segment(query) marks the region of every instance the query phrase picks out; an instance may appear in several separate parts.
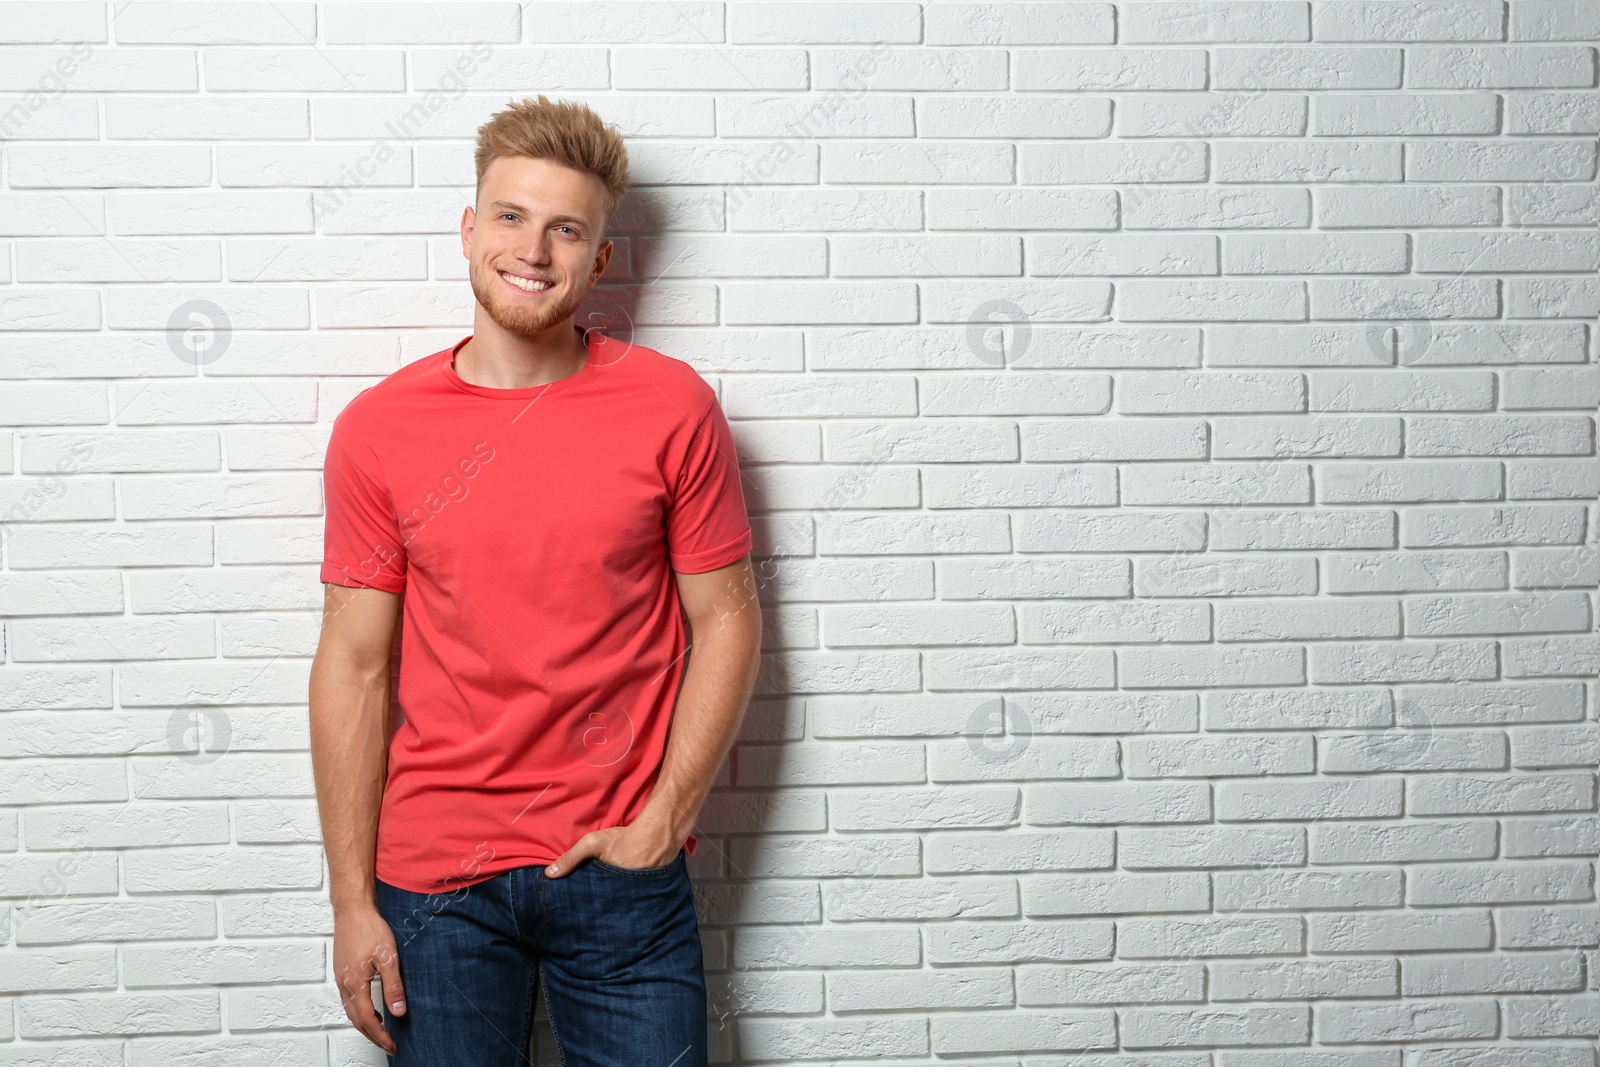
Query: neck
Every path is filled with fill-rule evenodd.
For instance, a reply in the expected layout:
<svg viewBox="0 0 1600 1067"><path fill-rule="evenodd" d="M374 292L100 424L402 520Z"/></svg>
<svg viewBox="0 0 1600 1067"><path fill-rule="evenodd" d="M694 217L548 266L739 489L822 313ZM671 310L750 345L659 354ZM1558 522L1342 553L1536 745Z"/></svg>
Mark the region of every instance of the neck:
<svg viewBox="0 0 1600 1067"><path fill-rule="evenodd" d="M585 365L588 345L578 327L569 318L531 335L514 334L500 327L481 307L475 308L474 335L455 355L453 364L456 374L470 384L491 388L518 389L546 385L576 373Z"/></svg>

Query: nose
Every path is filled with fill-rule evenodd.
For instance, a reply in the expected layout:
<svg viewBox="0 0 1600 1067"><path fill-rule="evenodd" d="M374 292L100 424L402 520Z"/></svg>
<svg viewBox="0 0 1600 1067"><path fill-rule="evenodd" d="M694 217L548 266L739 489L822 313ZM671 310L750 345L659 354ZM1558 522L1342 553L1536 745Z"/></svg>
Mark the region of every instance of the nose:
<svg viewBox="0 0 1600 1067"><path fill-rule="evenodd" d="M550 262L550 252L547 234L540 233L530 235L524 240L518 243L513 250L513 255L520 260L531 265L542 265Z"/></svg>

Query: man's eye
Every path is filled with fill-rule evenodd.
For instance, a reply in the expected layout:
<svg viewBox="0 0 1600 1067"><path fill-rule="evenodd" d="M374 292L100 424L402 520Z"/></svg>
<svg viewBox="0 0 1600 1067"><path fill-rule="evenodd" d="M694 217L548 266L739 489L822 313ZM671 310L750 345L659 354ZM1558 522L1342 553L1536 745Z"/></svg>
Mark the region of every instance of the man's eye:
<svg viewBox="0 0 1600 1067"><path fill-rule="evenodd" d="M508 219L515 220L516 216L512 214L508 213L504 213L499 217L503 219Z"/></svg>

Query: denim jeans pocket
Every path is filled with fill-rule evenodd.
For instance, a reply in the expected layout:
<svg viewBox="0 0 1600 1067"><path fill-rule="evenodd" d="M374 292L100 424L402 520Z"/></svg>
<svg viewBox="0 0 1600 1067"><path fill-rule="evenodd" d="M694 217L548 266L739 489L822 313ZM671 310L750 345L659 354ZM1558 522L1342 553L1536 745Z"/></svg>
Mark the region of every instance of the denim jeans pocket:
<svg viewBox="0 0 1600 1067"><path fill-rule="evenodd" d="M681 863L685 861L686 851L681 848L673 860L664 865L645 868L627 868L607 863L596 857L589 858L599 869L621 875L650 877L667 874L675 870Z"/></svg>

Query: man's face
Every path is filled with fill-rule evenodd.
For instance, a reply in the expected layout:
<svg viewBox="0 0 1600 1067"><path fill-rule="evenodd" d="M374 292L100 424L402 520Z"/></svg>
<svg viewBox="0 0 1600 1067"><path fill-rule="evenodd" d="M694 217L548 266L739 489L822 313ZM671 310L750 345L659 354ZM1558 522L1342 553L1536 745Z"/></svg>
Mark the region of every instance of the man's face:
<svg viewBox="0 0 1600 1067"><path fill-rule="evenodd" d="M478 189L477 208L464 211L461 229L464 255L468 258L470 282L477 302L498 326L515 335L532 336L569 318L604 271L614 247L609 239L599 243L605 200L605 188L597 177L547 160L501 156L488 165Z"/></svg>

